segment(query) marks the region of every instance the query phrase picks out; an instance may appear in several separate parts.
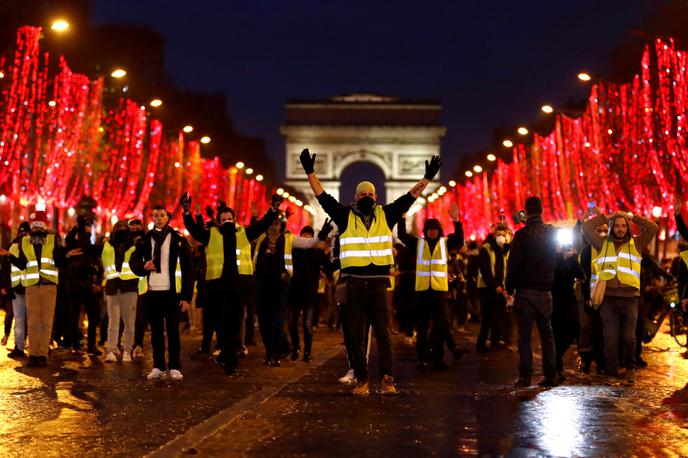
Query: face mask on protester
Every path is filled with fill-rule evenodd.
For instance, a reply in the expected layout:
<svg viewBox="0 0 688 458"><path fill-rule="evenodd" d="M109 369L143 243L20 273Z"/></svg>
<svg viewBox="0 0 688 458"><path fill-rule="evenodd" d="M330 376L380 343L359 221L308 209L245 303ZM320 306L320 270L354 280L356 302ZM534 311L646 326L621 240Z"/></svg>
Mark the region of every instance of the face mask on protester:
<svg viewBox="0 0 688 458"><path fill-rule="evenodd" d="M116 231L112 234L113 240L116 244L122 244L127 243L130 237L130 231L128 230L120 230Z"/></svg>
<svg viewBox="0 0 688 458"><path fill-rule="evenodd" d="M363 197L357 201L357 206L360 211L364 214L370 214L375 204L375 202L373 198L369 196L365 196Z"/></svg>
<svg viewBox="0 0 688 458"><path fill-rule="evenodd" d="M499 245L501 248L506 242L506 237L502 235L500 235L495 237L495 240L498 246Z"/></svg>

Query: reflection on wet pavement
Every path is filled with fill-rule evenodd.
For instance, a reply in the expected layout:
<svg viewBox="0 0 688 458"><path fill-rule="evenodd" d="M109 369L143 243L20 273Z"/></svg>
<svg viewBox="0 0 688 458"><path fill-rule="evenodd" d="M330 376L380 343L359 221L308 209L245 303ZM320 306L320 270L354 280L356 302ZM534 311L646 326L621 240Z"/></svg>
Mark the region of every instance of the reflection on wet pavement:
<svg viewBox="0 0 688 458"><path fill-rule="evenodd" d="M193 450L208 456L424 456L428 455L531 456L615 456L642 455L688 456L688 390L681 390L688 382L688 362L670 337L660 334L644 351L650 367L639 372L634 388L611 384L603 376L589 376L570 370L565 385L549 390L536 387L519 390L513 388L518 355L504 351L485 354L470 353L446 372L420 371L415 368L414 349L395 339L396 372L401 394L389 399L377 394L377 382L373 378L371 395L364 399L352 398L350 388L336 382L346 369L343 352L258 406L242 412L238 419L199 440ZM139 456L153 451L198 424L252 394L259 396L262 387L298 378L309 366L305 362L287 363L279 369L262 366L260 347L253 347L238 377L226 378L210 360L194 361L187 359L197 342L187 336L183 342L184 383L149 382L144 379L151 361L106 365L96 358L63 354L52 358L50 369L25 369L20 362L7 359L5 352L0 352L0 449L8 456ZM340 346L340 335L318 329L315 346L323 351ZM575 357L571 351L566 363L573 369ZM466 346L473 334L460 334Z"/></svg>

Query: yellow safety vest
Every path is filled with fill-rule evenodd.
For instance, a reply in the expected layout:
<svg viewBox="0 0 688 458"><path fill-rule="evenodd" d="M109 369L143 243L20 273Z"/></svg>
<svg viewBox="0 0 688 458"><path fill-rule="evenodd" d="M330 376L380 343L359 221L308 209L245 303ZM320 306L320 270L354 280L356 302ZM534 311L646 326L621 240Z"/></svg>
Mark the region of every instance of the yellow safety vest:
<svg viewBox="0 0 688 458"><path fill-rule="evenodd" d="M131 255L135 250L134 246L130 247L125 253L121 268L121 272L118 272L116 268L115 253L114 247L109 242L105 242L102 254L102 263L104 268L105 278L106 281L112 280L120 277L123 280L132 280L140 278L132 272L129 262Z"/></svg>
<svg viewBox="0 0 688 458"><path fill-rule="evenodd" d="M284 259L285 269L293 276L293 260L292 255L293 239L294 235L286 231L284 234L285 241L284 250ZM263 242L266 238L266 234L262 234L258 239L254 255L253 262L255 264L257 264L257 260L260 249Z"/></svg>
<svg viewBox="0 0 688 458"><path fill-rule="evenodd" d="M13 289L19 286L24 278L24 271L13 265L15 264L10 263L10 269L11 285ZM10 254L14 255L15 257L19 257L19 246L17 243L13 243L9 249Z"/></svg>
<svg viewBox="0 0 688 458"><path fill-rule="evenodd" d="M141 277L139 278L138 287L138 295L140 296L145 294L148 290L148 286L147 277Z"/></svg>
<svg viewBox="0 0 688 458"><path fill-rule="evenodd" d="M597 263L597 259L599 254L595 248L591 246L591 272L590 285L591 291L599 279Z"/></svg>
<svg viewBox="0 0 688 458"><path fill-rule="evenodd" d="M490 257L491 270L494 278L495 273L496 255L494 251L489 243L486 243L482 246L487 250ZM481 272L479 268L478 275L477 288L483 288L488 287L484 280ZM505 287L506 272L507 268L508 252L505 258L504 269L504 273L502 283L500 286L503 288Z"/></svg>
<svg viewBox="0 0 688 458"><path fill-rule="evenodd" d="M680 251L680 256L683 261L686 265L688 268L688 250L686 250L681 252Z"/></svg>
<svg viewBox="0 0 688 458"><path fill-rule="evenodd" d="M29 235L24 236L21 241L21 248L27 260L27 264L24 273L24 277L21 281L23 286L27 287L38 284L41 277L55 284L58 284L58 270L54 262L55 234L48 234L42 249L42 253L40 261L40 268L31 239Z"/></svg>
<svg viewBox="0 0 688 458"><path fill-rule="evenodd" d="M610 280L617 277L620 283L640 290L640 277L642 256L637 250L633 240L622 245L617 254L614 243L605 240L600 253L596 260L599 279L604 280Z"/></svg>
<svg viewBox="0 0 688 458"><path fill-rule="evenodd" d="M224 254L223 239L219 229L215 227L210 227L210 239L205 254L207 263L205 278L207 280L213 280L221 277L224 263ZM236 259L238 271L240 275L253 275L253 264L251 254L251 246L246 235L245 229L241 226L237 226L236 239Z"/></svg>
<svg viewBox="0 0 688 458"><path fill-rule="evenodd" d="M374 206L374 219L369 231L360 217L350 209L347 228L340 236L340 260L342 269L353 267L365 267L371 264L382 266L389 266L394 265L392 232L388 226L385 214L381 206Z"/></svg>
<svg viewBox="0 0 688 458"><path fill-rule="evenodd" d="M175 271L175 281L176 293L179 294L181 293L182 283L182 277L181 264L178 258ZM146 277L141 277L139 281L138 288L138 294L143 295L147 293L149 289L148 282Z"/></svg>
<svg viewBox="0 0 688 458"><path fill-rule="evenodd" d="M428 244L424 237L418 238L416 270L415 287L415 291L425 291L429 289L436 291L448 291L447 253L446 240L444 237L440 237L432 253L430 252Z"/></svg>

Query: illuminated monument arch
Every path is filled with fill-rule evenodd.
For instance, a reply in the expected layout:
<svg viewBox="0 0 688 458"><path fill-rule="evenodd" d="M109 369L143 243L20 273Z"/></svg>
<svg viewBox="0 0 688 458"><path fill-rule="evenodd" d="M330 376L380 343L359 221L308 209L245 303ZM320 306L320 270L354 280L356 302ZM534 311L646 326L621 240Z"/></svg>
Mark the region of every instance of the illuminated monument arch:
<svg viewBox="0 0 688 458"><path fill-rule="evenodd" d="M327 192L340 200L341 176L346 168L354 163L369 162L380 168L384 175L386 195L378 198L390 202L407 192L424 174L425 161L433 155L439 155L441 140L447 130L441 123L441 104L433 101L412 101L370 94L355 94L323 100L290 100L285 104L286 121L281 130L286 144L286 183L309 197L309 202L317 211L314 224L318 226L325 217L311 191L299 161L299 156L303 148L309 148L311 152L317 154L315 170ZM344 196L344 203L350 202L354 196Z"/></svg>

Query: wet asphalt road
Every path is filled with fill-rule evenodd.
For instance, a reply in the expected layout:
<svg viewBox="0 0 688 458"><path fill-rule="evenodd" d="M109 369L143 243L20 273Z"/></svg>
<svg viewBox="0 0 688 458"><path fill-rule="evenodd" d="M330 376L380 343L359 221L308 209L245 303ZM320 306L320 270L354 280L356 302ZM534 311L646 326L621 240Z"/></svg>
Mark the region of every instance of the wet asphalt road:
<svg viewBox="0 0 688 458"><path fill-rule="evenodd" d="M366 399L353 398L348 387L335 382L346 370L340 335L319 327L315 336L314 363L285 362L281 368L264 368L259 348L253 347L238 376L227 377L209 360L192 362L189 358L200 337L196 334L184 334L182 350L184 382L148 382L144 376L151 369L150 348L143 362L106 365L98 358L55 355L48 369L28 369L0 352L0 448L5 456L140 456L159 450L162 455L243 456L547 456L688 456L688 390L681 390L688 382L688 362L671 338L661 334L644 350L651 367L639 372L636 387L609 386L603 376L586 377L572 370L576 358L569 354L569 381L555 389L512 389L517 363L517 354L502 351L485 354L470 353L446 372L416 370L413 350L398 336L394 339L397 376L401 394L387 399L374 392ZM473 339L474 329L473 333L456 335L466 345Z"/></svg>

